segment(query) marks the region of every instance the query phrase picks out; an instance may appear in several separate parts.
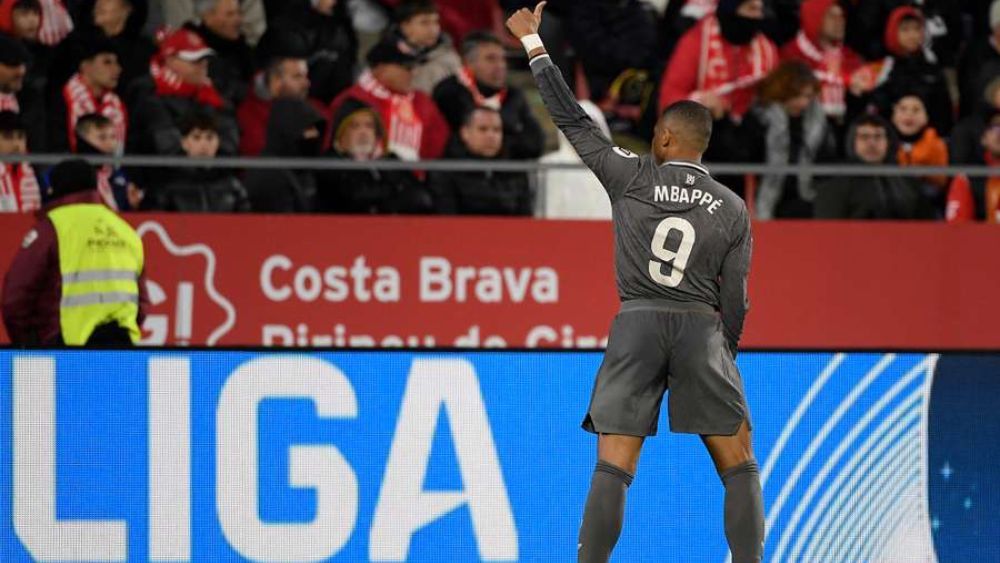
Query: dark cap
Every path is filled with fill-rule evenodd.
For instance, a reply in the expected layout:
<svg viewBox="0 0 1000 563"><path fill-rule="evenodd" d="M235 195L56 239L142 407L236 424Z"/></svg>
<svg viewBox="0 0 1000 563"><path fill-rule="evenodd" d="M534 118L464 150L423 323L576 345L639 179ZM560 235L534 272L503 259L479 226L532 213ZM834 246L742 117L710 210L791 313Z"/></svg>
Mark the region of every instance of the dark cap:
<svg viewBox="0 0 1000 563"><path fill-rule="evenodd" d="M396 64L409 67L416 66L420 61L412 49L403 41L390 35L377 43L368 53L366 58L369 65L372 67L382 64Z"/></svg>
<svg viewBox="0 0 1000 563"><path fill-rule="evenodd" d="M8 66L18 66L26 64L31 61L31 55L25 46L19 41L10 37L5 34L0 33L0 64Z"/></svg>
<svg viewBox="0 0 1000 563"><path fill-rule="evenodd" d="M97 189L97 179L94 167L82 159L76 158L62 161L53 168L49 174L50 193L52 197L61 197L73 193Z"/></svg>

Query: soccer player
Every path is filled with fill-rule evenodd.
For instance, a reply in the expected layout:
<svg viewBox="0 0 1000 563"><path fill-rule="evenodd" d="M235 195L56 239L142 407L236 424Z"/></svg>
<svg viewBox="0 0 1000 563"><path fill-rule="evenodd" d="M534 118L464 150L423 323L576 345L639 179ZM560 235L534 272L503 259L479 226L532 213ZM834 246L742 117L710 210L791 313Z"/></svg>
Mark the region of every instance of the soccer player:
<svg viewBox="0 0 1000 563"><path fill-rule="evenodd" d="M746 283L752 243L748 212L742 200L714 179L699 162L711 136L712 116L704 106L692 101L679 101L666 109L656 126L649 156L640 157L609 142L581 109L537 36L545 1L532 10L522 9L508 19L507 26L526 48L533 74L552 118L608 192L613 210L617 286L622 306L612 325L606 353L598 374L583 428L598 435L598 458L586 504L578 542L579 562L607 561L622 529L626 491L633 478L644 438L656 434L661 401L668 386L670 431L701 435L725 487L725 532L735 563L762 561L764 518L758 467L751 448L749 415L741 380L734 361L747 307Z"/></svg>

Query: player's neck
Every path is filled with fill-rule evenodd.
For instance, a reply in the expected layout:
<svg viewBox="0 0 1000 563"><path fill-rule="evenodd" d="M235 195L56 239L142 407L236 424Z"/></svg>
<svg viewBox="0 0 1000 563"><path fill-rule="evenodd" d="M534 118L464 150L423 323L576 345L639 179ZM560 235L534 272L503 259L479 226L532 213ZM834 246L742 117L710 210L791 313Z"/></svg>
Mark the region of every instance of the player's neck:
<svg viewBox="0 0 1000 563"><path fill-rule="evenodd" d="M675 161L685 161L700 164L702 155L696 152L679 150L670 152L664 156L664 158L658 160L657 164L662 165L668 162Z"/></svg>

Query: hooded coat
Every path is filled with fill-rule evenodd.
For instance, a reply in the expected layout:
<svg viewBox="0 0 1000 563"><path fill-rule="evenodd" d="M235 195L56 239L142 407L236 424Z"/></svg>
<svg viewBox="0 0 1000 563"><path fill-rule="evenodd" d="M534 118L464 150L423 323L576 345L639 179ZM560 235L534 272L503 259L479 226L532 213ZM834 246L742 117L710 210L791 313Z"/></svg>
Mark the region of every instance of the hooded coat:
<svg viewBox="0 0 1000 563"><path fill-rule="evenodd" d="M924 193L920 180L910 177L860 176L834 177L822 183L816 188L815 217L822 219L935 219L936 213L929 194ZM849 164L865 164L855 152L855 140L858 128L858 120L849 127L845 145ZM882 164L895 164L898 142L890 124L879 118L890 141Z"/></svg>
<svg viewBox="0 0 1000 563"><path fill-rule="evenodd" d="M265 147L260 156L293 158L318 156L325 122L321 114L306 101L290 99L279 99L273 103L268 125ZM315 174L312 170L256 169L247 173L245 182L250 201L252 211L272 213L308 212L314 209L317 188ZM304 132L315 127L317 134L315 138L305 139Z"/></svg>

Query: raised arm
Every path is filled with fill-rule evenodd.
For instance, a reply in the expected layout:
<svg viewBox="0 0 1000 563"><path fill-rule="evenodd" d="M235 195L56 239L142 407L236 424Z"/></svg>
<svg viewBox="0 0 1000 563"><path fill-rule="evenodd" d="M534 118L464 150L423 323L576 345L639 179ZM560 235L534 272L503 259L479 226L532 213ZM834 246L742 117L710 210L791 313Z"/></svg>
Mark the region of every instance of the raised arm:
<svg viewBox="0 0 1000 563"><path fill-rule="evenodd" d="M595 174L608 192L612 200L622 193L639 170L640 162L638 155L617 147L607 138L579 105L575 97L563 78L561 73L548 56L537 32L545 2L538 3L533 12L524 8L514 13L507 21L508 28L524 45L529 56L531 69L539 88L543 100L554 123L562 131L583 161Z"/></svg>

